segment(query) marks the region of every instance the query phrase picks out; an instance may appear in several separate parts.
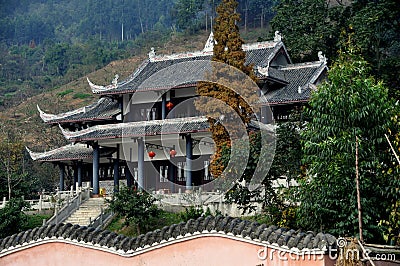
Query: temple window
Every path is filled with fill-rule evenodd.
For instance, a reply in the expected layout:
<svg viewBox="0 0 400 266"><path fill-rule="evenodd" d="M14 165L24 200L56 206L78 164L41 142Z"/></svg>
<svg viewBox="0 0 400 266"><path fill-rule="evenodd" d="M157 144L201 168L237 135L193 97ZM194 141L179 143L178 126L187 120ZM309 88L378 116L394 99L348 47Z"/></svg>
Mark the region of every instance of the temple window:
<svg viewBox="0 0 400 266"><path fill-rule="evenodd" d="M160 166L159 173L159 180L161 183L169 181L168 180L167 176L168 174L168 166Z"/></svg>
<svg viewBox="0 0 400 266"><path fill-rule="evenodd" d="M207 160L205 161L204 162L204 180L207 181L211 180L213 179L211 174L209 170L209 166L210 162Z"/></svg>
<svg viewBox="0 0 400 266"><path fill-rule="evenodd" d="M138 179L138 168L134 168L134 172L133 170L134 174L133 177L134 175L134 179L137 183Z"/></svg>
<svg viewBox="0 0 400 266"><path fill-rule="evenodd" d="M177 180L178 182L182 182L186 181L186 173L185 175L186 162L178 162L177 164L178 168L177 171L178 169L178 173Z"/></svg>
<svg viewBox="0 0 400 266"><path fill-rule="evenodd" d="M156 108L143 108L141 109L140 110L140 114L143 121L147 121L156 120Z"/></svg>

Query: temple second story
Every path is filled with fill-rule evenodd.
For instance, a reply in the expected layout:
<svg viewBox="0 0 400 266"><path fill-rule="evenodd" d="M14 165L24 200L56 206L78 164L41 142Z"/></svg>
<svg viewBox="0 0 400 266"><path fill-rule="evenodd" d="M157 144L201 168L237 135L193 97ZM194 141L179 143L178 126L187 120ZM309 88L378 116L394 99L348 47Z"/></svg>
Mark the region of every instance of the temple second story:
<svg viewBox="0 0 400 266"><path fill-rule="evenodd" d="M198 116L199 112L193 105L178 109L174 107L187 100L197 96L196 90L197 82L205 80L205 76L212 71L211 59L213 55L211 34L205 48L201 51L167 55L157 55L153 48L148 57L130 76L120 82L117 74L110 85L103 86L94 84L88 79L92 92L102 98L112 99L112 110L105 109L110 100L104 100L105 104L99 104L93 109L93 113L117 112L118 106L120 111L118 120L127 122L157 120L168 118L192 117ZM260 97L260 105L274 107L274 119L282 118L293 106L307 102L313 89L325 78L327 68L326 59L321 52L317 61L299 64L293 64L279 34L277 32L274 40L242 45L246 55L246 65L252 65L257 78L258 93L264 97ZM50 116L54 122L63 122L67 120L63 116ZM102 117L98 116L91 118L101 124ZM47 124L49 119L41 115Z"/></svg>

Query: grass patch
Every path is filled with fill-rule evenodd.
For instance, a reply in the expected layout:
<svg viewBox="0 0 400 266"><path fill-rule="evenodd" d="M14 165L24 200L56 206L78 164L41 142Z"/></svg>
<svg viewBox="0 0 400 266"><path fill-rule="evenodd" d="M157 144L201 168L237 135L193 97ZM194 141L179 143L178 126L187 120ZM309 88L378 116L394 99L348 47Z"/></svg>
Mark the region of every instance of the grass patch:
<svg viewBox="0 0 400 266"><path fill-rule="evenodd" d="M181 218L179 213L175 213L162 211L159 217L150 220L148 224L147 228L141 228L141 234L144 234L148 232L163 228L164 226L168 226L170 225L179 223L183 221ZM132 237L137 236L136 228L134 225L124 226L124 221L125 221L123 217L116 216L107 228L107 230L120 234Z"/></svg>
<svg viewBox="0 0 400 266"><path fill-rule="evenodd" d="M27 215L27 222L25 226L22 231L28 230L31 229L42 226L43 224L43 219L49 220L48 219L53 215L45 215L36 214L32 215Z"/></svg>
<svg viewBox="0 0 400 266"><path fill-rule="evenodd" d="M71 89L66 89L68 90L65 90L56 94L58 95L56 96L63 97L73 92L75 90Z"/></svg>
<svg viewBox="0 0 400 266"><path fill-rule="evenodd" d="M17 92L15 91L13 92L8 92L4 94L5 99L6 98L10 98L16 95Z"/></svg>
<svg viewBox="0 0 400 266"><path fill-rule="evenodd" d="M81 92L77 93L73 95L73 99L85 99L89 97L91 97L91 95L86 93L79 93Z"/></svg>
<svg viewBox="0 0 400 266"><path fill-rule="evenodd" d="M107 228L107 230L120 234L128 236L135 236L137 235L135 227L131 225L129 226L125 226L124 224L125 220L123 217L117 216L116 216Z"/></svg>
<svg viewBox="0 0 400 266"><path fill-rule="evenodd" d="M257 214L253 216L242 216L241 218L242 220L246 220L254 222L257 222L261 224L273 225L274 223L270 220L273 218L266 216L268 215L262 214Z"/></svg>

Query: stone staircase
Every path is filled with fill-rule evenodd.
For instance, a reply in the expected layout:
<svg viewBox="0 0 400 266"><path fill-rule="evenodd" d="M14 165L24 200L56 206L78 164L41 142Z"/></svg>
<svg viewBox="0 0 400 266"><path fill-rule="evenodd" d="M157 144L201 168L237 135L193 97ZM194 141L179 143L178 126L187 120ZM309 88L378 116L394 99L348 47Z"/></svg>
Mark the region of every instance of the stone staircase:
<svg viewBox="0 0 400 266"><path fill-rule="evenodd" d="M105 198L90 198L80 205L80 207L67 218L64 222L65 223L78 224L78 225L87 226L91 223L89 222L92 221L101 214L101 209L105 210L108 206L105 200Z"/></svg>

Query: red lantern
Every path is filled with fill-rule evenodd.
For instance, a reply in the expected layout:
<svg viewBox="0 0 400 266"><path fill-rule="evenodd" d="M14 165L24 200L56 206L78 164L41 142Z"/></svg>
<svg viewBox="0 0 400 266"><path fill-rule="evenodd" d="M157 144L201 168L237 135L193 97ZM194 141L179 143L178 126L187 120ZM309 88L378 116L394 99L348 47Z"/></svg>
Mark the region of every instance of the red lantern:
<svg viewBox="0 0 400 266"><path fill-rule="evenodd" d="M172 158L175 157L176 153L177 154L176 150L172 149L170 151L170 155Z"/></svg>
<svg viewBox="0 0 400 266"><path fill-rule="evenodd" d="M168 102L166 105L167 109L170 110L174 107L174 104L172 102Z"/></svg>
<svg viewBox="0 0 400 266"><path fill-rule="evenodd" d="M148 154L148 155L152 160L156 155L156 153L154 151L150 151Z"/></svg>

